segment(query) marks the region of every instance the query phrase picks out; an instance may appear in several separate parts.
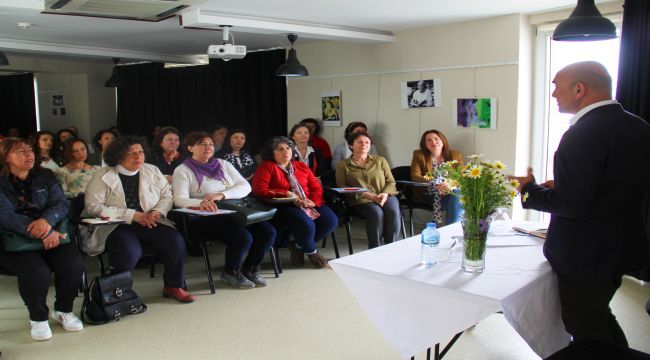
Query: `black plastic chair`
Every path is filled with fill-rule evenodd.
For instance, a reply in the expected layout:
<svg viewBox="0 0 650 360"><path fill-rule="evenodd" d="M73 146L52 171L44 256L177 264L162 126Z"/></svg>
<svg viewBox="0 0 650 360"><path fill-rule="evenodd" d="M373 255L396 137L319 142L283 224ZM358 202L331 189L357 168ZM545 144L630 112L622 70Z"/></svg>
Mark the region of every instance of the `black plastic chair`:
<svg viewBox="0 0 650 360"><path fill-rule="evenodd" d="M175 218L180 224L180 230L184 237L187 244L198 244L201 249L206 273L211 294L215 294L216 291L212 274L210 259L207 244L219 240L217 239L190 239L187 223L187 220L193 216L197 216L191 214L179 212L173 212ZM269 252L273 266L275 276L277 279L282 271L279 265L279 259L273 246L272 246Z"/></svg>
<svg viewBox="0 0 650 360"><path fill-rule="evenodd" d="M410 236L414 236L413 213L414 209L432 210L432 204L428 204L423 202L414 201L414 194L417 188L424 188L421 186L416 186L412 183L410 175L410 166L400 166L392 169L393 176L397 183L397 188L400 193L400 206L405 209L408 209L409 213Z"/></svg>

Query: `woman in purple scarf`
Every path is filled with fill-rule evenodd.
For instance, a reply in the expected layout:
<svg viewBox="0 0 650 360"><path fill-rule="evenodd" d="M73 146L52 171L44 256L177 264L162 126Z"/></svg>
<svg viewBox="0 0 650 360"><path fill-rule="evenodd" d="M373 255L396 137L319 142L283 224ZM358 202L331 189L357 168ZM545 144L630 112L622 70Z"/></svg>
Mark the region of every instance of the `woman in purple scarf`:
<svg viewBox="0 0 650 360"><path fill-rule="evenodd" d="M173 193L175 207L195 208L207 211L217 211L215 202L225 199L239 199L249 194L251 190L249 183L243 178L233 165L224 160L213 157L214 144L210 134L203 132L192 132L185 137L184 143L190 155L173 173ZM233 287L246 289L268 285L265 280L258 272L259 266L275 240L276 232L274 227L266 221L243 227L237 225L225 216L201 216L190 220L190 239L205 239L214 238L227 244L225 267L220 278Z"/></svg>

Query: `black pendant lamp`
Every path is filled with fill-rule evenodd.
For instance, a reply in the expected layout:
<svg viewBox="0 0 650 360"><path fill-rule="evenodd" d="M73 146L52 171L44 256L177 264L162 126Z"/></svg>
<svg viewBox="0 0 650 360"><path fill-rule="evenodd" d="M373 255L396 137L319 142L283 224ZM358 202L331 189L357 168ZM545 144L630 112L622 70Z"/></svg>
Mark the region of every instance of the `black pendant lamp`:
<svg viewBox="0 0 650 360"><path fill-rule="evenodd" d="M578 0L576 7L567 19L563 21L558 25L553 34L552 39L558 41L596 41L613 39L617 37L615 25L608 19L603 17L595 5L594 0Z"/></svg>
<svg viewBox="0 0 650 360"><path fill-rule="evenodd" d="M293 47L293 45L298 36L294 34L289 34L288 38L291 43L291 48L285 63L278 68L276 72L276 76L308 76L309 74L307 68L300 63L296 55L296 51Z"/></svg>
<svg viewBox="0 0 650 360"><path fill-rule="evenodd" d="M5 53L0 52L0 66L4 66L9 65L9 62L7 58L4 54Z"/></svg>
<svg viewBox="0 0 650 360"><path fill-rule="evenodd" d="M120 76L118 74L116 70L116 65L119 63L120 59L118 58L113 58L113 61L114 65L111 77L105 82L105 87L122 87L126 84L125 83L124 79Z"/></svg>

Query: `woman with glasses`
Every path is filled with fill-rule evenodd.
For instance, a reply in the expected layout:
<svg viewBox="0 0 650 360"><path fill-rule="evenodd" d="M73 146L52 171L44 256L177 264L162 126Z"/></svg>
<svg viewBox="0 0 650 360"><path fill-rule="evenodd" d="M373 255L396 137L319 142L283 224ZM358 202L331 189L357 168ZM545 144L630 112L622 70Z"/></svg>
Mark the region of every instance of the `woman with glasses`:
<svg viewBox="0 0 650 360"><path fill-rule="evenodd" d="M183 237L166 217L173 204L173 199L170 184L157 167L145 163L145 153L142 138L133 136L125 136L114 139L104 153L104 158L108 166L97 171L86 188L85 199L85 216L104 217L126 221L122 224L97 227L90 238L84 243L84 249L91 255L98 255L106 249L113 272L132 271L142 254L142 243L156 250L158 259L162 261L165 269L163 279L164 283L163 297L171 297L183 303L195 301L195 297L185 290L184 269L185 244Z"/></svg>
<svg viewBox="0 0 650 360"><path fill-rule="evenodd" d="M280 205L272 221L278 228L288 228L296 241L289 244L292 264L298 267L304 266L304 260L305 254L312 265L317 268L329 268L328 261L318 253L316 243L332 232L338 224L338 219L331 209L323 201L323 190L321 184L306 164L293 158L293 143L286 137L279 136L267 140L261 153L263 161L259 166L253 178L253 192L255 196L266 198L285 198L291 202L286 205Z"/></svg>
<svg viewBox="0 0 650 360"><path fill-rule="evenodd" d="M240 199L248 195L251 190L250 184L242 177L234 166L225 160L213 158L214 144L209 132L192 132L185 137L184 143L191 155L174 172L173 183L174 202L176 206L186 208L196 208L211 212L218 211L216 202L226 199ZM189 218L190 239L207 239L214 238L227 244L225 266L220 278L232 287L243 289L267 286L266 280L258 271L263 258L275 241L276 231L270 223L263 221L245 227L239 226L230 220L228 216L217 215Z"/></svg>

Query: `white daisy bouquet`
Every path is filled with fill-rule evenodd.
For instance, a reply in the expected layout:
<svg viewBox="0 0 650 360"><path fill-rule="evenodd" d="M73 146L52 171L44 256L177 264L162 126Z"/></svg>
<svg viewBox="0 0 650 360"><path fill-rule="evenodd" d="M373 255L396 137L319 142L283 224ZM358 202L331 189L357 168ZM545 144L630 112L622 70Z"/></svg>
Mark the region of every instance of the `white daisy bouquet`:
<svg viewBox="0 0 650 360"><path fill-rule="evenodd" d="M517 190L519 185L517 180L509 180L503 172L505 165L500 161L489 162L481 160L482 155L474 155L468 156L468 161L464 166L455 160L442 163L431 173L427 174L427 179L442 179L450 191L459 190L453 194L460 197L460 201L464 209L466 218L473 218L484 219L491 215L499 207L509 206L518 194Z"/></svg>
<svg viewBox="0 0 650 360"><path fill-rule="evenodd" d="M497 208L511 205L512 201L518 194L519 183L515 179L509 180L503 172L505 165L500 161L489 162L481 160L482 155L470 155L465 166L456 161L444 162L431 173L427 175L427 179L442 179L454 196L460 196L460 201L464 209L462 224L464 236L464 247L463 268L467 271L474 271L484 268L484 262L487 234ZM471 266L475 270L468 270Z"/></svg>

